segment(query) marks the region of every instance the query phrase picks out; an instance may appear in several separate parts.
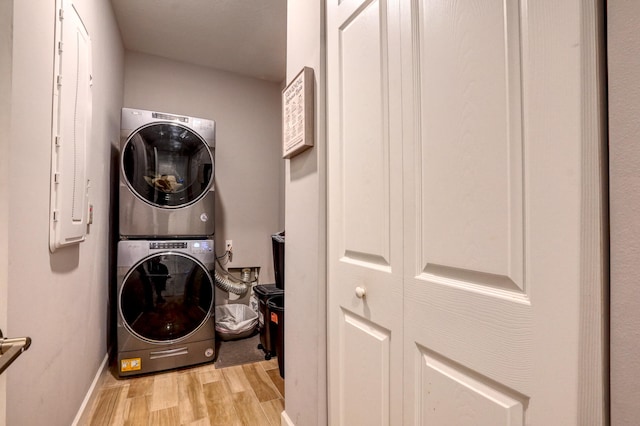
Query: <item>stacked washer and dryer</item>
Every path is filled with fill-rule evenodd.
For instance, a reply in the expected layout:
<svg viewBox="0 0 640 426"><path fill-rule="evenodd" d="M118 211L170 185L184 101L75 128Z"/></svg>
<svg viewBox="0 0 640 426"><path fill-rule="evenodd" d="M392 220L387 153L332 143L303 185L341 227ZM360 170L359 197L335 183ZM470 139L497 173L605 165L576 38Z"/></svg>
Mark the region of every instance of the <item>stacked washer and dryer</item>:
<svg viewBox="0 0 640 426"><path fill-rule="evenodd" d="M215 122L211 120L150 111L123 108L121 126L119 204L119 240L117 250L117 370L120 377L154 372L212 361L215 355L215 292L214 207L215 201L214 180Z"/></svg>

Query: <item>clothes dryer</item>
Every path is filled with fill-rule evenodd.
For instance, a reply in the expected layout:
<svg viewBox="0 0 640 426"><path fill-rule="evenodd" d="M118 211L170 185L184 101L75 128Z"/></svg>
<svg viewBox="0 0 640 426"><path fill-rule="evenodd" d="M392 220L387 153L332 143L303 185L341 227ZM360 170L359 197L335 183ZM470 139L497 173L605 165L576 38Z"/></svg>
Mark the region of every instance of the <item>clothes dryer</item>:
<svg viewBox="0 0 640 426"><path fill-rule="evenodd" d="M211 120L151 111L123 108L121 122L119 209L119 232L121 236L138 238L210 236L214 234L214 206L215 200L214 183L215 122Z"/></svg>
<svg viewBox="0 0 640 426"><path fill-rule="evenodd" d="M215 353L215 297L213 272L215 257L213 240L123 240L118 243L117 270L117 370L120 377L148 373L213 361Z"/></svg>

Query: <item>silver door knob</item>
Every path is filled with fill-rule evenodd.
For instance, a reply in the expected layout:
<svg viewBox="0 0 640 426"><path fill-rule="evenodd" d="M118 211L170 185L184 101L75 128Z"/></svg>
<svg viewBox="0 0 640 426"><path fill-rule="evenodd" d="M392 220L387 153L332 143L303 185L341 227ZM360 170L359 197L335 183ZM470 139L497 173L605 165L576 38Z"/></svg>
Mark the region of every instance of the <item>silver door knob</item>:
<svg viewBox="0 0 640 426"><path fill-rule="evenodd" d="M356 297L357 297L361 299L365 297L366 293L366 292L365 288L358 286L357 288L356 286L355 293Z"/></svg>

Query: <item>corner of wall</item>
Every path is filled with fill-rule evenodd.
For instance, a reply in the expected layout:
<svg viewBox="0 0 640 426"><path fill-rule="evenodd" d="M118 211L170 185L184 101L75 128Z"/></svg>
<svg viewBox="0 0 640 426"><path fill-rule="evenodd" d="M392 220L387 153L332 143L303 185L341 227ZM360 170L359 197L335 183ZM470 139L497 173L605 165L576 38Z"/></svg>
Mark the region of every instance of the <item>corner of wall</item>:
<svg viewBox="0 0 640 426"><path fill-rule="evenodd" d="M295 426L295 425L291 419L289 417L286 412L287 411L282 411L281 414L281 426Z"/></svg>

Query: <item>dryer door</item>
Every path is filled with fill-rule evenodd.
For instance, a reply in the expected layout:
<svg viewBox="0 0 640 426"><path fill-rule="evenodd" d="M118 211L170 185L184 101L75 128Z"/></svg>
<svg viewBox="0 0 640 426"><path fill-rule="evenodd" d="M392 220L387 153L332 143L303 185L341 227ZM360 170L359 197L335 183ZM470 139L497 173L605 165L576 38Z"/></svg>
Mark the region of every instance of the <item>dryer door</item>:
<svg viewBox="0 0 640 426"><path fill-rule="evenodd" d="M214 281L205 266L193 257L180 253L165 252L155 254L144 259L132 268L125 277L120 290L118 305L123 322L129 331L144 341L156 343L167 343L185 339L197 331L208 319L212 312L214 304Z"/></svg>
<svg viewBox="0 0 640 426"><path fill-rule="evenodd" d="M178 123L159 122L142 126L131 134L122 148L121 165L121 173L128 186L136 196L146 203L163 208L178 208L187 206L196 202L205 195L213 183L214 165L213 153L205 140L191 129Z"/></svg>

